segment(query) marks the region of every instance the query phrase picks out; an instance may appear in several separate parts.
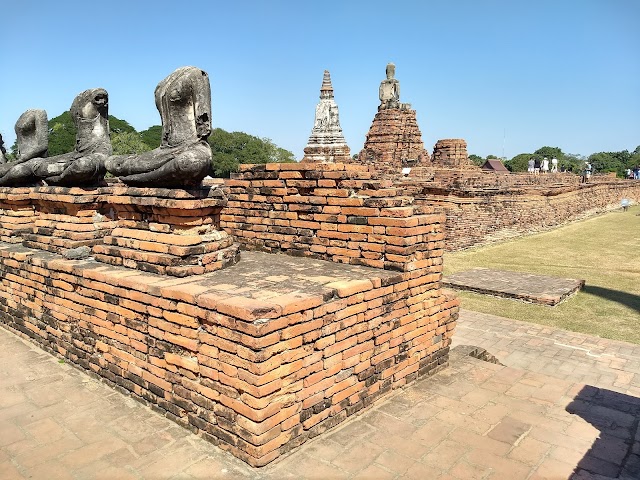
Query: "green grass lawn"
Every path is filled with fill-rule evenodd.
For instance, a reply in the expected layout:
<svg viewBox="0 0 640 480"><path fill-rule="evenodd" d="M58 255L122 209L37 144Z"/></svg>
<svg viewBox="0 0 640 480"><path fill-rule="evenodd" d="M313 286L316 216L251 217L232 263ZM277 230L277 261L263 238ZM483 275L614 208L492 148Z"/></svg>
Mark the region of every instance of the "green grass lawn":
<svg viewBox="0 0 640 480"><path fill-rule="evenodd" d="M467 292L460 292L462 308L503 316L508 318L556 327L640 344L640 206L634 206L625 213L621 210L558 228L554 230L498 244L465 251L444 254L444 275L478 267L484 267L501 270L519 271L586 280L584 289L555 307L545 306Z"/></svg>

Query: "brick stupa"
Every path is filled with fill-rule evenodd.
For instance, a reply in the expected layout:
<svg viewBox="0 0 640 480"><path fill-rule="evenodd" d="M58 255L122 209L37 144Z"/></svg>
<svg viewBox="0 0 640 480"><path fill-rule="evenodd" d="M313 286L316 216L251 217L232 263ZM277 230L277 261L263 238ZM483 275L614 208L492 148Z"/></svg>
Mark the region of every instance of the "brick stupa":
<svg viewBox="0 0 640 480"><path fill-rule="evenodd" d="M304 149L304 154L303 162L343 163L351 161L350 150L344 138L342 130L340 126L338 107L335 101L329 70L325 70L322 85L320 91L320 101L316 107L314 126L307 145Z"/></svg>
<svg viewBox="0 0 640 480"><path fill-rule="evenodd" d="M395 72L395 65L391 63L387 65L386 73L387 78L381 82L379 91L380 105L367 135L363 150L359 154L358 159L359 163L373 164L380 168L397 168L426 165L429 161L429 154L424 148L420 130L417 123L416 111L411 109L411 105L407 103L400 103L399 98L400 92L399 81L394 78Z"/></svg>
<svg viewBox="0 0 640 480"><path fill-rule="evenodd" d="M461 139L441 139L436 142L433 151L432 162L433 166L455 168L460 169L464 169L468 168L477 169L477 168L468 157L467 150L467 144L465 140Z"/></svg>

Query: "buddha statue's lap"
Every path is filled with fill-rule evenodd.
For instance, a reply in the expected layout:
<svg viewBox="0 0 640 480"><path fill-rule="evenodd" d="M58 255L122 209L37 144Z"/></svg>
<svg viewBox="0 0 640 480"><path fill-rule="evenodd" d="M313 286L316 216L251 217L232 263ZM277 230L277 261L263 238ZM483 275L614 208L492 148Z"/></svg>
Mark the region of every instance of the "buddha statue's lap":
<svg viewBox="0 0 640 480"><path fill-rule="evenodd" d="M154 150L137 155L111 156L107 162L107 169L125 183L131 186L145 186L164 187L197 185L210 171L212 159L211 149L207 142L200 140L177 147L160 147Z"/></svg>

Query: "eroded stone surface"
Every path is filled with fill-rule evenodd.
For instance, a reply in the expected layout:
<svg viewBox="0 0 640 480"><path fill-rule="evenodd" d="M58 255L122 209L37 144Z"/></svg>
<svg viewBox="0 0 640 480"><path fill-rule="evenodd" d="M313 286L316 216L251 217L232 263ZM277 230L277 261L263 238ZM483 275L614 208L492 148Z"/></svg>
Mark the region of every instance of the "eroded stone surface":
<svg viewBox="0 0 640 480"><path fill-rule="evenodd" d="M4 141L1 134L0 135L0 164L3 164L7 162L7 160L5 156L6 154L6 150L5 146Z"/></svg>
<svg viewBox="0 0 640 480"><path fill-rule="evenodd" d="M523 272L503 271L484 268L476 268L450 275L443 279L443 284L456 289L466 290L493 295L509 297L531 302L549 305L555 305L577 291L584 286L584 280L562 278Z"/></svg>
<svg viewBox="0 0 640 480"><path fill-rule="evenodd" d="M209 80L207 73L195 67L181 67L159 83L155 91L155 101L161 117L163 132L161 146L153 150L136 155L127 155L111 156L106 163L107 170L127 185L147 187L179 187L199 185L203 179L211 170L212 153L207 141L211 131L211 94Z"/></svg>
<svg viewBox="0 0 640 480"><path fill-rule="evenodd" d="M8 162L4 155L6 152L3 142L1 148L2 152L0 166L0 184L8 172L17 165L37 157L46 157L48 150L48 132L47 115L44 110L31 109L26 111L20 116L15 125L16 141L18 148L18 154L16 159L12 162Z"/></svg>
<svg viewBox="0 0 640 480"><path fill-rule="evenodd" d="M48 185L79 186L95 186L103 181L105 170L104 161L112 152L109 133L108 112L108 95L105 89L97 88L84 91L75 98L69 111L77 129L75 151L69 153L47 158L39 156L17 164L5 164L11 166L0 179L0 186L11 186L32 185L44 182ZM44 125L35 136L40 140L42 128L47 134L46 117L40 114L36 117L36 126L44 121Z"/></svg>

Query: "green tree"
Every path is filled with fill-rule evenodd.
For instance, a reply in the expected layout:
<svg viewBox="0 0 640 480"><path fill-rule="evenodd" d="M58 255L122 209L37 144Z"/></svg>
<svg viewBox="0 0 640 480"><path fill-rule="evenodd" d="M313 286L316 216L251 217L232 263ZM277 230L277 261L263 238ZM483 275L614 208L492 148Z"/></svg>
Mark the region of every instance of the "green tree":
<svg viewBox="0 0 640 480"><path fill-rule="evenodd" d="M131 126L127 121L119 119L113 115L109 115L109 125L111 134L117 134L129 132L129 133L133 132L137 133L134 127Z"/></svg>
<svg viewBox="0 0 640 480"><path fill-rule="evenodd" d="M583 155L575 154L565 153L562 158L559 158L559 170L573 173L578 174L582 174L582 173L586 159Z"/></svg>
<svg viewBox="0 0 640 480"><path fill-rule="evenodd" d="M526 172L528 169L528 161L535 155L528 153L522 153L515 156L509 160L504 163L507 169L508 169L512 172Z"/></svg>
<svg viewBox="0 0 640 480"><path fill-rule="evenodd" d="M213 169L216 177L228 177L231 172L235 172L240 164L262 164L276 162L295 162L293 153L276 146L270 139L256 137L243 132L228 132L217 127L212 132L209 138L209 143L212 149L213 159Z"/></svg>
<svg viewBox="0 0 640 480"><path fill-rule="evenodd" d="M535 154L542 158L546 156L549 160L555 157L560 161L564 156L564 154L560 148L554 147L544 146L535 151L534 154Z"/></svg>
<svg viewBox="0 0 640 480"><path fill-rule="evenodd" d="M146 144L152 149L159 147L161 145L162 137L162 127L158 125L155 125L141 132L140 131L141 140Z"/></svg>
<svg viewBox="0 0 640 480"><path fill-rule="evenodd" d="M48 121L49 131L49 149L48 147L49 156L54 156L74 151L75 147L75 139L77 131L69 111L65 111L60 115ZM110 114L109 118L110 130L113 138L113 134L128 133L135 133L136 131L129 123Z"/></svg>
<svg viewBox="0 0 640 480"><path fill-rule="evenodd" d="M151 150L151 149L141 138L140 134L134 131L125 131L127 132L117 133L111 135L111 142L113 150L113 154L117 155L136 154Z"/></svg>
<svg viewBox="0 0 640 480"><path fill-rule="evenodd" d="M54 156L66 153L71 152L75 149L75 139L77 130L70 115L69 111L67 111L48 121L49 133L48 156Z"/></svg>
<svg viewBox="0 0 640 480"><path fill-rule="evenodd" d="M616 155L616 153L622 153L620 152L600 152L589 155L588 160L592 165L595 172L600 173L616 172L617 176L622 176L624 171L623 164L621 161L622 156Z"/></svg>
<svg viewBox="0 0 640 480"><path fill-rule="evenodd" d="M468 156L469 159L474 165L479 166L483 165L485 162L485 158L484 160L481 156L474 154L472 154Z"/></svg>

